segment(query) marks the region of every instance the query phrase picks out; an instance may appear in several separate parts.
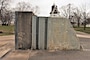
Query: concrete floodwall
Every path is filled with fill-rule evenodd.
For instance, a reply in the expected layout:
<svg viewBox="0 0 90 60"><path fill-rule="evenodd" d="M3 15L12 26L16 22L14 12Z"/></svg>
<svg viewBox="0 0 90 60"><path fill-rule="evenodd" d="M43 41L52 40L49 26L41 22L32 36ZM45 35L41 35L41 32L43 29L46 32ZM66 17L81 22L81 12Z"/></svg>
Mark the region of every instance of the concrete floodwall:
<svg viewBox="0 0 90 60"><path fill-rule="evenodd" d="M63 50L80 49L80 44L77 37L75 32L73 28L68 19L64 18L56 17L40 17L34 16L32 12L16 12L16 16L15 27L15 48L18 49L38 49L45 50L43 49L52 50Z"/></svg>
<svg viewBox="0 0 90 60"><path fill-rule="evenodd" d="M32 21L32 48L35 49L47 49L51 50L55 49L64 50L76 49L80 49L80 44L77 37L76 38L76 34L73 28L68 19L62 18L48 17L37 17L33 16Z"/></svg>
<svg viewBox="0 0 90 60"><path fill-rule="evenodd" d="M47 39L48 41L47 45L48 43L47 48L48 49L54 49L65 50L76 49L80 49L80 44L76 35L75 31L70 23L70 21L68 19L64 18L48 18L48 37L47 35L48 39Z"/></svg>
<svg viewBox="0 0 90 60"><path fill-rule="evenodd" d="M15 48L18 49L27 49L31 48L32 36L32 17L33 13L31 12L23 12L17 11L19 12L15 12L16 17L15 24Z"/></svg>

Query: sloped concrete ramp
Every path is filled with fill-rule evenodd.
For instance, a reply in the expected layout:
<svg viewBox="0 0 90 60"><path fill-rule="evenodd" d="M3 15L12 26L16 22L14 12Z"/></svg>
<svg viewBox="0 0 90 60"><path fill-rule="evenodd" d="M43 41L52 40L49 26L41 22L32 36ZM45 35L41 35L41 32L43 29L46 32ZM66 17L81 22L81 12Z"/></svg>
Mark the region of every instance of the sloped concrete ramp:
<svg viewBox="0 0 90 60"><path fill-rule="evenodd" d="M70 49L80 49L80 45L77 37L76 38L76 34L73 28L70 23L70 21L64 18L49 18L48 23L49 23L48 26L48 47L47 45L48 49L61 49L59 50L65 49L63 50L67 49L65 50Z"/></svg>

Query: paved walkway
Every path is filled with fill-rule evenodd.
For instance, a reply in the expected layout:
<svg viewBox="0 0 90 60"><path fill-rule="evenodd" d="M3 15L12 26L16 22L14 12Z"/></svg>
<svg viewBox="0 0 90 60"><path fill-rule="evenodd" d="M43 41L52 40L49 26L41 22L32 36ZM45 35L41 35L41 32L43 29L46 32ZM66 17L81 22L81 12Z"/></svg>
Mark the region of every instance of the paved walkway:
<svg viewBox="0 0 90 60"><path fill-rule="evenodd" d="M14 49L14 35L11 35L7 36L0 36L0 58L2 58L3 57L13 49Z"/></svg>
<svg viewBox="0 0 90 60"><path fill-rule="evenodd" d="M21 50L23 51L17 50L12 50L9 54L5 55L2 59L1 57L1 60L90 60L90 35L85 33L79 32L77 32L77 36L78 36L80 40L79 40L81 45L83 45L84 50L78 51L53 51L55 50L52 51L48 50L50 51L46 50ZM11 41L14 37L15 36L9 36L8 38L6 41L9 41L9 43L11 43ZM4 39L2 38L6 39L4 37L0 37L0 38ZM8 39L12 39L10 40L10 42Z"/></svg>
<svg viewBox="0 0 90 60"><path fill-rule="evenodd" d="M15 36L13 35L9 35L7 36L0 36L0 41L3 40L14 40Z"/></svg>
<svg viewBox="0 0 90 60"><path fill-rule="evenodd" d="M86 38L90 38L90 34L85 33L77 31L78 32L76 32L78 37Z"/></svg>

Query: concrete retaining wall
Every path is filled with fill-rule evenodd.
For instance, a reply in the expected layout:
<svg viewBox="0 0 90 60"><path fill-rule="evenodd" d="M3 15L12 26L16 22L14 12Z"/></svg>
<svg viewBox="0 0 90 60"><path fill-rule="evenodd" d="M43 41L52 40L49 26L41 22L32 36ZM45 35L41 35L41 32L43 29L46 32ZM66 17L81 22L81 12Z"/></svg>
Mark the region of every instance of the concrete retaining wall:
<svg viewBox="0 0 90 60"><path fill-rule="evenodd" d="M72 26L69 21L70 20L68 20L64 18L57 18L53 17L55 18L51 17L33 17L32 22L32 42L33 40L32 47L34 49L47 49L51 50L56 49L62 50L67 49L65 50L76 49L80 49L80 44L77 37L76 38L76 34Z"/></svg>
<svg viewBox="0 0 90 60"><path fill-rule="evenodd" d="M40 17L34 16L32 12L16 12L16 20L15 27L16 25L15 29L16 27L15 34L15 43L16 49L32 49L30 48L34 49L38 49L45 50L45 49L52 50L65 50L76 49L80 49L80 44L77 37L76 38L76 34L73 28L68 19L57 17Z"/></svg>

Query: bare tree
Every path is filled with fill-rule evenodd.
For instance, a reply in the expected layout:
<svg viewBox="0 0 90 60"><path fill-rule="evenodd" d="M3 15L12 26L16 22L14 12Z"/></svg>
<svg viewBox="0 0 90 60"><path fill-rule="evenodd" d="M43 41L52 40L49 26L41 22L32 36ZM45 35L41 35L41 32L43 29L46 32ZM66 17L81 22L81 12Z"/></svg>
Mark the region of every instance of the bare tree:
<svg viewBox="0 0 90 60"><path fill-rule="evenodd" d="M82 16L81 11L77 8L74 9L76 10L72 13L74 13L74 17L75 17L77 22L77 26L80 27L80 21Z"/></svg>
<svg viewBox="0 0 90 60"><path fill-rule="evenodd" d="M83 20L84 30L86 30L87 19L89 12L87 14L87 8L86 4L82 4L81 10L83 19L84 21Z"/></svg>
<svg viewBox="0 0 90 60"><path fill-rule="evenodd" d="M18 4L17 2L16 10L21 11L30 11L31 9L31 4L29 3L23 2L19 2Z"/></svg>
<svg viewBox="0 0 90 60"><path fill-rule="evenodd" d="M6 17L9 5L10 1L11 0L0 0L0 18L2 19L0 19L2 23L2 25L7 25Z"/></svg>
<svg viewBox="0 0 90 60"><path fill-rule="evenodd" d="M60 9L61 16L68 18L68 10L67 6L62 6Z"/></svg>
<svg viewBox="0 0 90 60"><path fill-rule="evenodd" d="M72 5L74 4L67 4L69 5L62 6L60 9L61 16L65 17L69 19L71 18L71 15L73 15L73 12L75 8L76 7Z"/></svg>
<svg viewBox="0 0 90 60"><path fill-rule="evenodd" d="M84 4L82 8L79 7L79 8L73 5L74 4L69 4L65 6L62 6L60 9L61 16L68 18L72 23L72 19L74 18L74 19L77 24L78 27L80 27L81 20L84 20L84 24L83 22L84 26L84 31L86 27L86 21L87 17L89 14L90 13L86 13L86 6ZM78 22L76 22L76 21L77 21Z"/></svg>
<svg viewBox="0 0 90 60"><path fill-rule="evenodd" d="M79 11L78 8L72 4L67 4L69 5L64 6L63 5L60 9L61 12L60 12L63 17L68 18L73 26L73 28L76 23L78 27L79 25L80 27L80 17L81 17L79 13L78 15Z"/></svg>
<svg viewBox="0 0 90 60"><path fill-rule="evenodd" d="M31 11L35 14L39 14L39 8L40 7L36 6L33 7L30 3L26 2L20 2L18 3L17 4L17 5L15 9L17 10L15 11Z"/></svg>
<svg viewBox="0 0 90 60"><path fill-rule="evenodd" d="M34 13L36 15L40 13L39 11L40 11L38 6L36 6L32 8L32 10Z"/></svg>
<svg viewBox="0 0 90 60"><path fill-rule="evenodd" d="M10 25L13 18L13 12L11 11L7 11L6 16L5 14L5 19L7 24Z"/></svg>

